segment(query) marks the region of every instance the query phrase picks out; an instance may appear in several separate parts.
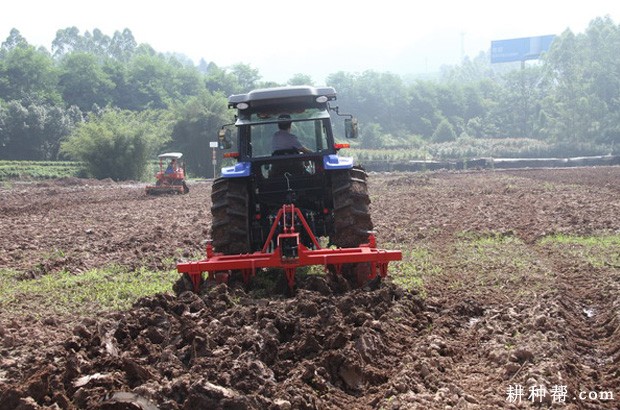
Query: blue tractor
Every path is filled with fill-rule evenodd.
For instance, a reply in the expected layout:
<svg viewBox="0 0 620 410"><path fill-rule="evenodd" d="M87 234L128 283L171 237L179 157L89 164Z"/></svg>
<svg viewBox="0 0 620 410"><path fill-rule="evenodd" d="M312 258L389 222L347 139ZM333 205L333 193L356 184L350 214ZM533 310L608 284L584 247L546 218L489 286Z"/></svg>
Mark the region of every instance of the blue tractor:
<svg viewBox="0 0 620 410"><path fill-rule="evenodd" d="M372 225L369 209L369 199L366 182L367 174L361 167L353 165L353 158L338 156L338 150L349 145L335 143L330 112L338 113L338 108L330 105L336 100L336 91L331 87L296 86L255 90L245 94L229 96L229 107L237 110L235 125L237 129L236 151L227 153L228 157L236 157L237 164L221 169L221 177L214 181L212 193L212 238L215 251L227 254L247 253L263 249L275 217L284 204L294 204L303 214L315 237L328 237L330 245L338 247L354 247L367 242ZM291 132L306 149L273 150L273 138L282 122L289 124ZM345 137L357 138L357 122L351 115L345 115ZM220 148L232 148L224 126L219 135ZM305 230L300 241L309 247L314 246L310 237Z"/></svg>
<svg viewBox="0 0 620 410"><path fill-rule="evenodd" d="M218 136L220 148L227 150L223 157L234 158L236 164L221 169L221 176L214 180L212 188L212 217L211 242L207 246L207 258L202 261L179 263L176 270L183 275L175 287L177 293L187 290L199 291L204 280L201 273L208 272L209 278L219 282L226 281L231 273L241 272L246 283L260 268L276 268L285 270L289 287L293 290L295 269L301 266L322 265L330 272L352 278L360 284L386 276L389 261L402 259L400 251L388 251L377 249L372 229L366 171L354 164L352 158L338 156L338 150L349 145L335 143L330 112L344 117L346 138L357 138L357 120L348 114L339 114L338 107L332 105L336 99L336 91L330 87L295 86L253 90L247 94L231 95L228 100L229 108L236 109L236 122L222 126ZM284 133L289 138L294 135L294 143L288 147L281 139ZM231 141L229 135L233 124L236 128L236 141Z"/></svg>

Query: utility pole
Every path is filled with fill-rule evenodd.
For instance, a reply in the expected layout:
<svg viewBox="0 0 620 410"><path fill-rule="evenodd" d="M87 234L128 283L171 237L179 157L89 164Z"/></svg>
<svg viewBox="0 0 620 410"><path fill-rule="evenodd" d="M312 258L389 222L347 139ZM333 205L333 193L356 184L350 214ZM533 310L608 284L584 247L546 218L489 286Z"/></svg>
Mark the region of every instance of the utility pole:
<svg viewBox="0 0 620 410"><path fill-rule="evenodd" d="M210 144L211 149L212 147L212 157L213 175L213 179L215 179L217 177L216 172L217 160L216 155L216 151L218 147L218 143L216 140L215 142L211 141Z"/></svg>

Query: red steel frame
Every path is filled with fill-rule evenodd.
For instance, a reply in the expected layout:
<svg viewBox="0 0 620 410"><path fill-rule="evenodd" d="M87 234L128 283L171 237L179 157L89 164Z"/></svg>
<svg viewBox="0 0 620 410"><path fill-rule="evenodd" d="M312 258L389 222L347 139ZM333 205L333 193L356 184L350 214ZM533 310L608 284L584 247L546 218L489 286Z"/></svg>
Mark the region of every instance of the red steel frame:
<svg viewBox="0 0 620 410"><path fill-rule="evenodd" d="M206 245L207 258L200 261L181 263L177 264L177 272L182 273L187 273L192 281L195 292L199 291L203 271L208 273L208 279L216 279L217 272L241 271L246 282L261 268L281 268L285 270L289 287L293 288L295 282L294 277L297 267L312 265L323 265L327 271L328 266L333 266L337 274L341 273L344 264L359 263L370 263L370 273L368 279L374 279L378 273L382 278L387 276L388 262L402 260L402 251L377 249L374 235L369 234L369 242L354 248L322 249L301 211L292 204L285 204L279 211L273 223L269 234L261 251L246 254L228 255L214 252L211 244ZM309 249L300 242L300 233L295 231L295 217L300 222L310 237L316 249ZM287 239L295 242L297 246L297 256L284 256L281 247L282 241ZM268 252L269 246L279 225L282 220L282 232L277 237L277 246L272 252Z"/></svg>

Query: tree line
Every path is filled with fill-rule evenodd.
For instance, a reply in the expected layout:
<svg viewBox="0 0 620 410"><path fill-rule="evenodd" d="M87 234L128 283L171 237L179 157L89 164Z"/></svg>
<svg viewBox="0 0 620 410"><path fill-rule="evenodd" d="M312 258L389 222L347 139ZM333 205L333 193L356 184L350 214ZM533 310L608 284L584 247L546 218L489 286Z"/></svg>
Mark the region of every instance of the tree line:
<svg viewBox="0 0 620 410"><path fill-rule="evenodd" d="M550 49L541 60L523 65L519 62L491 65L488 53L482 53L474 59L465 59L459 66L444 66L437 80L408 83L398 76L388 73L366 72L359 74L337 73L330 76L329 81L342 94L341 103L360 115L360 123L366 126L362 142L369 148L386 147L407 148L419 137L426 141L445 142L465 137L489 139L494 138L527 138L552 143L569 150L579 146L583 151L617 151L620 140L620 59L616 58L620 50L620 27L608 17L593 19L583 34L575 34L568 30L556 36Z"/></svg>
<svg viewBox="0 0 620 410"><path fill-rule="evenodd" d="M213 139L219 126L231 120L226 104L226 96L260 87L285 85L263 80L258 70L245 63L224 67L202 60L197 64L181 55L159 53L147 44L137 44L129 28L107 36L98 29L81 33L75 26L58 31L50 49L31 46L16 28L0 46L0 160L44 160L75 159L88 162L92 176L139 179L145 168L131 161L146 161L158 150L168 148L184 152L191 172L198 176L209 176L211 171L209 141ZM327 77L325 84L337 88L340 107L358 116L362 126L359 146L368 149L410 149L426 144L464 143L471 139L502 139L523 138L546 142L577 154L617 152L620 138L620 29L608 16L591 20L585 32L576 34L568 30L556 37L548 53L535 63L490 65L487 52L456 66L446 66L433 78L408 79L394 74L371 71L359 73L335 72ZM313 84L311 76L301 73L292 77L286 84Z"/></svg>

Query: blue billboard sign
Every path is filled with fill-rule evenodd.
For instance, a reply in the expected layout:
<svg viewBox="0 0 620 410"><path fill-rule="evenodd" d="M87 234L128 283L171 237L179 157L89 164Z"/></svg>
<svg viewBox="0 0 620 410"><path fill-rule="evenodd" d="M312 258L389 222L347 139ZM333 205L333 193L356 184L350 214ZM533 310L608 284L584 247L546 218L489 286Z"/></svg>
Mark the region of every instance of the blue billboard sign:
<svg viewBox="0 0 620 410"><path fill-rule="evenodd" d="M555 35L546 35L544 36L530 37L492 41L491 44L491 63L497 63L523 61L529 60L538 59L542 53L548 51Z"/></svg>

